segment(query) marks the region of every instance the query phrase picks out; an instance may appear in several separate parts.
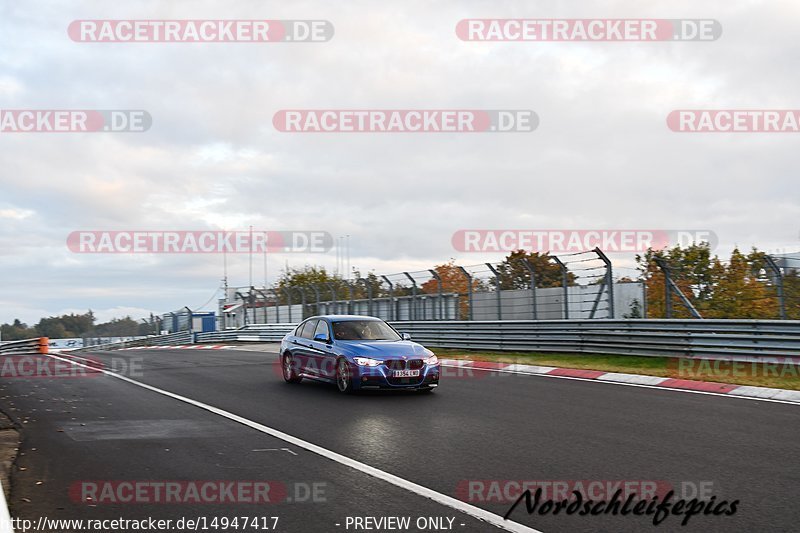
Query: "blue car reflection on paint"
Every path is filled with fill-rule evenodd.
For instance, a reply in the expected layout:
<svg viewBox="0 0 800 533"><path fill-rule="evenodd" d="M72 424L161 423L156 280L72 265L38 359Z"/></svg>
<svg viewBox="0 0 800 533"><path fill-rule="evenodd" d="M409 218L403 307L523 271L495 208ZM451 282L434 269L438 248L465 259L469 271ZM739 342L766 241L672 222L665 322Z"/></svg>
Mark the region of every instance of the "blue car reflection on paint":
<svg viewBox="0 0 800 533"><path fill-rule="evenodd" d="M409 334L401 334L381 319L365 316L343 315L328 315L308 318L282 339L280 352L283 378L290 383L299 383L304 377L334 383L342 393L370 389L404 389L430 392L438 386L440 371L439 361L434 353L411 340Z"/></svg>

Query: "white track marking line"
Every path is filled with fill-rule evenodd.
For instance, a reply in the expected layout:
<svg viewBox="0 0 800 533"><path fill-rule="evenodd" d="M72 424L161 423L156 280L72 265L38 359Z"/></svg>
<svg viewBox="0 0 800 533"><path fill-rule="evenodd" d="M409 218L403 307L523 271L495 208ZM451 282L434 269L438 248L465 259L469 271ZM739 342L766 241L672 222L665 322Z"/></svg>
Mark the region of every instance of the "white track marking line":
<svg viewBox="0 0 800 533"><path fill-rule="evenodd" d="M143 388L197 407L244 425L351 468L448 507L490 524L501 529L515 533L540 533L542 532L509 520L505 520L500 516L389 473L275 429L258 423L216 407L137 381L117 373L93 368L98 371L110 376ZM79 366L87 367L87 365L50 354L46 354L50 357Z"/></svg>
<svg viewBox="0 0 800 533"><path fill-rule="evenodd" d="M14 533L14 530L12 526L12 522L2 485L0 482L0 533Z"/></svg>
<svg viewBox="0 0 800 533"><path fill-rule="evenodd" d="M736 395L731 393L720 393L694 390L641 384L627 383L615 381L605 381L601 379L593 379L569 376L565 376L524 372L514 370L496 369L488 369L473 367L467 367L455 366L451 368L465 368L482 371L491 372L497 372L537 377L541 377L572 380L614 385L646 388L658 390L707 395L723 397L784 404L798 406L798 402L783 400Z"/></svg>

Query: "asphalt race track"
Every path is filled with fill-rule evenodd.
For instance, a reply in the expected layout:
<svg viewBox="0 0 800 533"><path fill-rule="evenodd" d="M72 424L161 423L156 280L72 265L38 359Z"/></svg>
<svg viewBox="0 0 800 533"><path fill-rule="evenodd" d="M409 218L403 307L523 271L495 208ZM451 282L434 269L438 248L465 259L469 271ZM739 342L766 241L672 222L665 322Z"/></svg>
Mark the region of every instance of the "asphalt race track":
<svg viewBox="0 0 800 533"><path fill-rule="evenodd" d="M796 495L800 482L797 454L800 437L800 406L587 381L486 372L445 377L435 394L371 393L344 397L332 386L311 382L288 386L281 378L275 353L239 350L133 350L87 354L158 392L96 371L84 377L8 379L0 381L0 407L22 426L23 444L12 475L11 513L17 518L118 518L279 517L276 532L392 531L354 527L354 517L410 517L413 528L417 518L440 519L422 530L480 532L501 530L465 512L471 505L502 517L516 498L504 499L488 487L510 487L509 482L531 480L554 482L650 482L684 491L709 489L718 500L740 500L734 516L696 515L682 528L680 516L669 516L656 528L649 516L527 514L522 502L509 518L536 531L792 531L800 518ZM75 497L90 482L269 480L272 503L152 503ZM253 424L248 425L163 393L167 392L226 411ZM252 427L260 425L319 447L323 454ZM377 476L346 463L337 454L377 469ZM381 476L402 478L409 485L401 487ZM463 503L464 509L443 503L448 497ZM420 493L422 486L435 495Z"/></svg>

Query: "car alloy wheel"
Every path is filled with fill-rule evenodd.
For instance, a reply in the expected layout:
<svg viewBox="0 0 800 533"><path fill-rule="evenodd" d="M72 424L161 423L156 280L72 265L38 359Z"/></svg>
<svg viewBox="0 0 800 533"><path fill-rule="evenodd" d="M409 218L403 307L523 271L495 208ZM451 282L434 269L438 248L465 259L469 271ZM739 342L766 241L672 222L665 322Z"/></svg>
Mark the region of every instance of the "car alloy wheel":
<svg viewBox="0 0 800 533"><path fill-rule="evenodd" d="M287 354L283 356L282 365L282 370L283 376L285 381L289 383L298 383L303 379L296 372L294 368L292 355Z"/></svg>
<svg viewBox="0 0 800 533"><path fill-rule="evenodd" d="M336 375L337 375L336 381L339 391L343 393L348 393L352 392L352 384L351 373L348 364L344 359L340 359L337 365Z"/></svg>

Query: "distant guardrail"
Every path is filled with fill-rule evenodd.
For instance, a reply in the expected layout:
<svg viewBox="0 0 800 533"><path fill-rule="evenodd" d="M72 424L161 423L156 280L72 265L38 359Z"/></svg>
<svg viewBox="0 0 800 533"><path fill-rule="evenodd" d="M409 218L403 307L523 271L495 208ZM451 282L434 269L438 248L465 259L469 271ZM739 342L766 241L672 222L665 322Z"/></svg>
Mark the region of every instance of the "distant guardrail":
<svg viewBox="0 0 800 533"><path fill-rule="evenodd" d="M523 351L680 357L759 356L800 357L800 321L768 320L622 319L588 319L584 320L515 321L407 321L390 323L398 330L410 333L413 339L431 347L500 351ZM139 346L203 343L258 342L278 342L297 325L296 324L257 324L234 330L192 334L185 332L84 349L110 349Z"/></svg>
<svg viewBox="0 0 800 533"><path fill-rule="evenodd" d="M288 333L296 327L297 323L279 323L274 324L267 324L249 325L239 329L202 333L195 334L195 341L199 343L252 342L279 342Z"/></svg>
<svg viewBox="0 0 800 533"><path fill-rule="evenodd" d="M623 320L595 319L591 320L433 322L395 322L391 324L397 329L412 334L413 339L433 347L503 351L525 351L695 357L728 355L739 356L800 356L800 321L762 320L627 319Z"/></svg>
<svg viewBox="0 0 800 533"><path fill-rule="evenodd" d="M5 342L0 343L0 356L13 355L32 355L45 354L49 353L49 339L45 337Z"/></svg>
<svg viewBox="0 0 800 533"><path fill-rule="evenodd" d="M184 331L165 335L152 336L135 340L94 345L72 350L71 353L104 350L111 350L136 347L159 346L186 344L191 344L194 340L194 335L188 331Z"/></svg>

